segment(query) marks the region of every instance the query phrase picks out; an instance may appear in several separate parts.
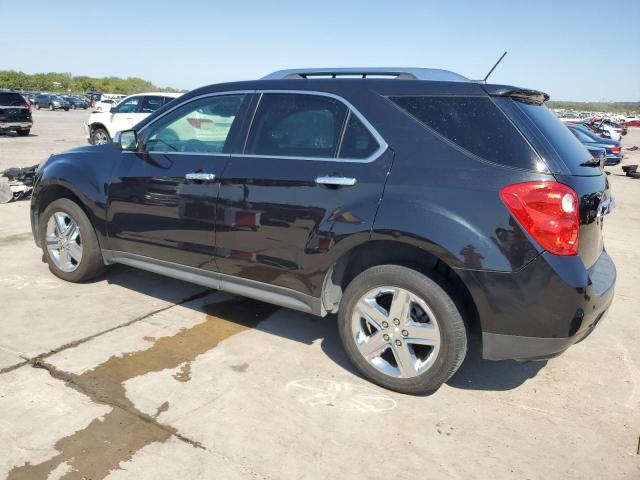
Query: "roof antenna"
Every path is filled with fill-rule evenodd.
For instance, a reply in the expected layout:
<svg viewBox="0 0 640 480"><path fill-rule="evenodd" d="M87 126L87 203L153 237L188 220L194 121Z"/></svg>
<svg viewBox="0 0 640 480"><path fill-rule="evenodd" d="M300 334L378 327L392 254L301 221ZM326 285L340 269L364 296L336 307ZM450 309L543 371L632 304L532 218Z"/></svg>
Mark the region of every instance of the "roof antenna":
<svg viewBox="0 0 640 480"><path fill-rule="evenodd" d="M507 53L507 51L505 51L502 55L490 70L484 78L482 82L485 83L489 77L493 72L506 55Z"/></svg>

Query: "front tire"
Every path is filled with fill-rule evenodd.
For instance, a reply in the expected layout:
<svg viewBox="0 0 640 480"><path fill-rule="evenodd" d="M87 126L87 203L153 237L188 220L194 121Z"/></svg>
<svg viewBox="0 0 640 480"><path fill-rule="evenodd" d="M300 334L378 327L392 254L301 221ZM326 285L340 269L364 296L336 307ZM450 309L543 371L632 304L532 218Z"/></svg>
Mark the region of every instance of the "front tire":
<svg viewBox="0 0 640 480"><path fill-rule="evenodd" d="M98 128L93 129L92 134L92 141L93 145L101 145L109 143L111 139L108 132L103 128Z"/></svg>
<svg viewBox="0 0 640 480"><path fill-rule="evenodd" d="M54 105L52 104L49 105L49 110L52 111L56 110L55 109Z"/></svg>
<svg viewBox="0 0 640 480"><path fill-rule="evenodd" d="M43 212L39 226L39 230L44 256L51 272L55 275L64 280L72 282L81 282L91 279L104 271L105 267L95 232L89 219L83 210L74 202L65 198L53 201Z"/></svg>
<svg viewBox="0 0 640 480"><path fill-rule="evenodd" d="M36 110L40 110L40 108L41 108L39 104L36 104L35 106Z"/></svg>
<svg viewBox="0 0 640 480"><path fill-rule="evenodd" d="M467 349L467 332L461 311L455 300L456 296L444 279L435 272L426 275L407 267L395 265L382 265L368 269L357 276L348 286L342 299L338 319L339 334L347 354L356 367L366 378L383 387L407 394L424 394L434 392L455 373L464 360Z"/></svg>

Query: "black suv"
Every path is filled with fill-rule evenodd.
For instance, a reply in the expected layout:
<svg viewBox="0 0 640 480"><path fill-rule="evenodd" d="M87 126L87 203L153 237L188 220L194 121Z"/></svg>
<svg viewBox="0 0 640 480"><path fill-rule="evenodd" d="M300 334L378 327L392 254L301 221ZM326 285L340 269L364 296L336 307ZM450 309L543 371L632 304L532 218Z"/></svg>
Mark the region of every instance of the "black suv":
<svg viewBox="0 0 640 480"><path fill-rule="evenodd" d="M10 91L0 91L0 132L14 130L21 136L27 136L33 124L31 106L19 93Z"/></svg>
<svg viewBox="0 0 640 480"><path fill-rule="evenodd" d="M592 332L612 302L616 271L603 246L602 223L612 204L607 176L568 129L544 106L547 94L510 86L477 83L451 72L427 69L344 69L275 72L261 80L208 86L191 92L161 107L131 130L120 132L111 144L78 148L52 157L39 167L31 207L33 235L54 275L77 283L99 274L109 264L120 263L318 315L337 314L340 337L351 360L369 380L408 394L433 391L454 374L465 358L470 331L481 330L484 359L542 359L555 356Z"/></svg>

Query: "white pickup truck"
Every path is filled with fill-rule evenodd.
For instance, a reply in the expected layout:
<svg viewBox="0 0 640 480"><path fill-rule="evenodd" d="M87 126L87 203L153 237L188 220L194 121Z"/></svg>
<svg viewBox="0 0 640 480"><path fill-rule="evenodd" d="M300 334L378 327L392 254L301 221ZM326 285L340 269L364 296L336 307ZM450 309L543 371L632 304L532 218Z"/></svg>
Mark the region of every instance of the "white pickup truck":
<svg viewBox="0 0 640 480"><path fill-rule="evenodd" d="M107 111L103 112L94 112L84 124L85 133L88 142L95 145L109 143L116 133L120 131L129 129L160 107L165 104L182 95L181 93L157 92L136 94L126 97Z"/></svg>

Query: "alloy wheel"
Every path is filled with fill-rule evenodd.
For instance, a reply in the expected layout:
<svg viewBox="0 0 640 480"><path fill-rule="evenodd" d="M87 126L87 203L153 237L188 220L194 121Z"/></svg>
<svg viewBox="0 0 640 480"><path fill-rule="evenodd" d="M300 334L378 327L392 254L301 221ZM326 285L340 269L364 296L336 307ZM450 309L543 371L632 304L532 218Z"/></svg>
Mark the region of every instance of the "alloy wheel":
<svg viewBox="0 0 640 480"><path fill-rule="evenodd" d="M384 374L398 378L409 378L418 376L428 370L434 363L439 353L441 344L440 331L436 317L425 301L413 293L403 288L392 286L382 286L369 291L358 300L351 318L352 333L358 350L368 363Z"/></svg>
<svg viewBox="0 0 640 480"><path fill-rule="evenodd" d="M72 272L76 270L82 259L83 250L80 229L77 223L70 215L65 212L56 212L48 219L46 230L46 242L48 252L56 267L65 272Z"/></svg>

